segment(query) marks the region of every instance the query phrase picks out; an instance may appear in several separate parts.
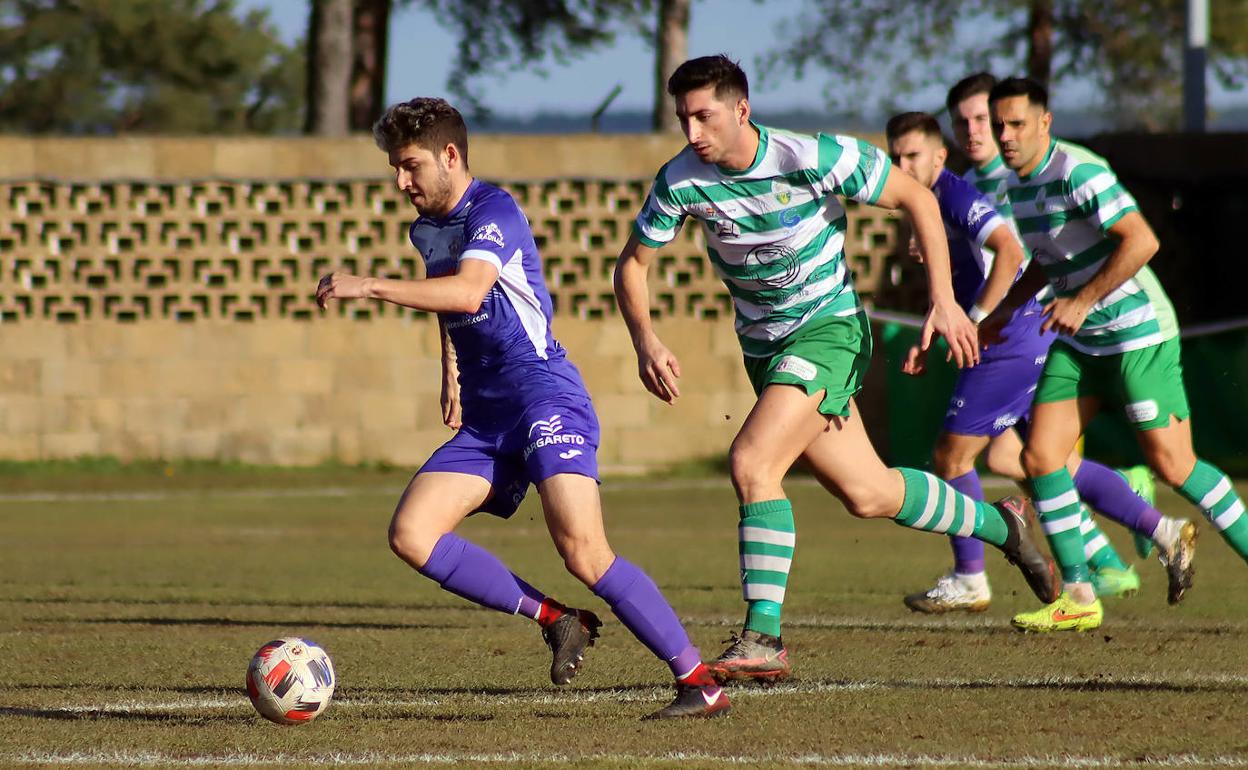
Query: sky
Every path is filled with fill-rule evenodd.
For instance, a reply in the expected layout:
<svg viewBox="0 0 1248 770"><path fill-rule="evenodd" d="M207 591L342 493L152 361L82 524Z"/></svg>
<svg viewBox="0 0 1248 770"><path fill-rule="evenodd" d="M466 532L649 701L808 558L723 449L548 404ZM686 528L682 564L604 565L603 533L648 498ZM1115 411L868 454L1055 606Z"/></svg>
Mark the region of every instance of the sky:
<svg viewBox="0 0 1248 770"><path fill-rule="evenodd" d="M652 104L653 51L638 33L621 30L614 43L562 67L549 64L547 78L527 71L479 80L485 103L499 113L527 116L542 112L591 113L618 82L623 88L610 109L649 111ZM450 96L444 86L454 65L454 37L440 26L432 13L413 3L392 12L385 102L392 103L417 96ZM776 28L781 19L795 15L806 4L800 0L769 0L763 4L750 0L705 0L693 3L690 26L689 57L724 52L739 60L750 74L758 57L775 46L779 37ZM770 111L823 108L822 91L829 75L822 74L801 80L791 76L765 81L751 77L751 103ZM266 8L284 42L292 43L307 31L307 0L236 0L239 9ZM1095 96L1088 84L1063 84L1052 100L1055 107L1085 105ZM916 92L909 101L918 108L935 109L943 104L944 85ZM1247 104L1248 94L1228 95L1211 86L1210 97L1213 104Z"/></svg>

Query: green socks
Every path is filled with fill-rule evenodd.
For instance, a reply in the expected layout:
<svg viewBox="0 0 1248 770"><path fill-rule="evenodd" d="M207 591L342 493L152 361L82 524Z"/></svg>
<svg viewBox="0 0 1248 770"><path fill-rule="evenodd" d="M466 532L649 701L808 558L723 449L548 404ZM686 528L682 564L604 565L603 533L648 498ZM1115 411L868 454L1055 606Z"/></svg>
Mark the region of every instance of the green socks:
<svg viewBox="0 0 1248 770"><path fill-rule="evenodd" d="M779 637L781 633L781 610L795 546L795 528L791 504L786 498L740 505L739 548L743 595L748 604L745 629Z"/></svg>

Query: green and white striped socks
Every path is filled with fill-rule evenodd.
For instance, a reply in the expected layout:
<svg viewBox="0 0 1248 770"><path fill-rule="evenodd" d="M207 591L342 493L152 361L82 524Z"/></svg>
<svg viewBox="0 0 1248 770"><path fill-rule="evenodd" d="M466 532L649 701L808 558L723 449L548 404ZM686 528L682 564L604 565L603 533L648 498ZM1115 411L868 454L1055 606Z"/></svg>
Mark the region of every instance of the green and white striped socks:
<svg viewBox="0 0 1248 770"><path fill-rule="evenodd" d="M1244 514L1244 504L1237 495L1228 477L1214 466L1198 458L1196 464L1188 478L1176 491L1201 510L1220 532L1222 536L1241 558L1248 562L1248 518Z"/></svg>
<svg viewBox="0 0 1248 770"><path fill-rule="evenodd" d="M1124 571L1128 569L1108 539L1098 527L1086 506L1081 504L1081 514L1080 531L1083 542L1083 551L1085 559L1092 570L1099 570L1106 567Z"/></svg>
<svg viewBox="0 0 1248 770"><path fill-rule="evenodd" d="M1075 489L1073 480L1067 469L1063 467L1055 472L1030 479L1034 504L1054 558L1060 568L1064 583L1089 583L1090 577L1081 528L1085 512Z"/></svg>
<svg viewBox="0 0 1248 770"><path fill-rule="evenodd" d="M795 546L795 526L791 504L786 498L740 505L739 548L743 597L748 602L745 629L777 637L781 635L781 611Z"/></svg>
<svg viewBox="0 0 1248 770"><path fill-rule="evenodd" d="M976 500L958 491L948 483L930 473L907 468L897 468L905 481L905 497L901 509L894 520L900 525L929 532L975 538L997 546L1004 544L1009 531L999 512L990 504Z"/></svg>

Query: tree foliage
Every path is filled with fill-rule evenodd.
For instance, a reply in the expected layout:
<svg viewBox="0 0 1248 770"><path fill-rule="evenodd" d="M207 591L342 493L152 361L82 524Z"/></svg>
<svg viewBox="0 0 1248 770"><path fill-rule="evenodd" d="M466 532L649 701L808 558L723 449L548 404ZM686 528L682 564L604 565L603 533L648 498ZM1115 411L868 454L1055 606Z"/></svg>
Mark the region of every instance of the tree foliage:
<svg viewBox="0 0 1248 770"><path fill-rule="evenodd" d="M835 73L835 80L824 89L825 102L840 108L896 108L896 98L933 84L950 84L971 71L986 68L1003 75L1025 73L1033 42L1030 25L1035 6L1051 8L1052 56L1050 67L1054 91L1077 79L1087 79L1103 94L1105 102L1121 122L1156 128L1176 123L1179 109L1185 15L1185 0L934 0L918 3L901 0L808 0L802 12L779 23L779 42L760 62L763 78L800 77L813 70ZM1210 2L1211 34L1208 53L1211 72L1222 85L1238 89L1248 84L1248 1Z"/></svg>
<svg viewBox="0 0 1248 770"><path fill-rule="evenodd" d="M203 133L269 132L298 129L301 117L303 52L281 44L264 11L253 11L239 17L232 0L0 0L0 130L39 133L97 134L122 132Z"/></svg>
<svg viewBox="0 0 1248 770"><path fill-rule="evenodd" d="M452 72L447 83L448 90L476 115L488 115L491 106L483 103L473 88L480 78L508 73L521 68L540 73L548 63L566 65L578 56L613 41L620 30L641 30L653 20L655 5L653 0L425 0L427 4L456 37L458 69ZM650 28L646 39L652 39L655 33ZM591 89L597 84L586 82L585 87ZM602 84L604 93L610 84Z"/></svg>

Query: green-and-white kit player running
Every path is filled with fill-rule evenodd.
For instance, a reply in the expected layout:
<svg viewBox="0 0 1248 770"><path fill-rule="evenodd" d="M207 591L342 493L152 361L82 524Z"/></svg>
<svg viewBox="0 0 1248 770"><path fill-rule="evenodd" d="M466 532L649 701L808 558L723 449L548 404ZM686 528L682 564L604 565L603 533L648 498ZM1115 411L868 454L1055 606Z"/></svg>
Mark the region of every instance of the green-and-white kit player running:
<svg viewBox="0 0 1248 770"><path fill-rule="evenodd" d="M678 67L667 83L689 145L661 169L616 267L615 291L637 353L641 380L650 392L669 404L679 398L677 357L658 339L650 322L647 272L659 248L672 240L686 217L701 222L711 262L733 297L745 368L759 398L730 448L731 477L739 499L739 556L747 610L743 633L709 666L717 679L781 679L791 668L781 637L781 611L795 544L794 515L781 484L786 472L800 458L855 517L886 518L917 530L977 537L998 547L1023 573L1036 596L1051 602L1058 588L1051 560L1030 541L1022 499L1008 498L992 506L962 494L929 472L886 466L872 447L853 399L862 384L871 351L869 323L851 281L843 250L847 219L839 195L882 207L903 209L912 219L928 276L932 305L921 332L925 349L937 332L945 336L958 366L973 365L979 356L975 329L953 297L946 238L933 193L903 173L891 173L891 161L882 150L852 137L795 134L752 123L746 74L724 55L695 58Z"/></svg>
<svg viewBox="0 0 1248 770"><path fill-rule="evenodd" d="M1154 301L1135 276L1159 249L1156 236L1104 159L1077 145L1053 139L1045 87L1028 78L1009 78L997 84L989 94L993 128L1005 164L1015 172L1008 184L1009 201L1022 239L1047 276L1052 293L1044 299L1045 329L1058 331L1037 386L1022 459L1043 527L1061 571L1064 587L1059 599L1036 611L1016 615L1013 625L1027 631L1086 630L1100 625L1104 611L1090 584L1079 531L1080 499L1065 462L1088 422L1103 405L1121 408L1136 430L1143 454L1157 476L1202 511L1236 552L1248 561L1248 524L1243 505L1226 475L1194 454L1188 402L1182 380L1179 339L1166 335ZM1195 528L1188 523L1180 536L1186 541L1195 540Z"/></svg>

